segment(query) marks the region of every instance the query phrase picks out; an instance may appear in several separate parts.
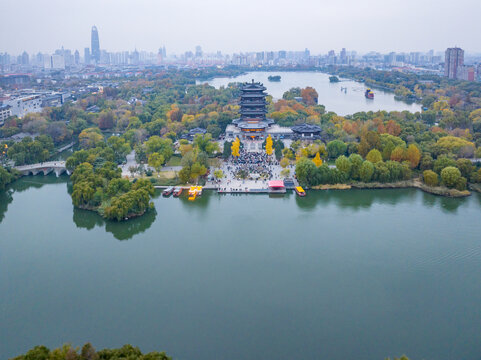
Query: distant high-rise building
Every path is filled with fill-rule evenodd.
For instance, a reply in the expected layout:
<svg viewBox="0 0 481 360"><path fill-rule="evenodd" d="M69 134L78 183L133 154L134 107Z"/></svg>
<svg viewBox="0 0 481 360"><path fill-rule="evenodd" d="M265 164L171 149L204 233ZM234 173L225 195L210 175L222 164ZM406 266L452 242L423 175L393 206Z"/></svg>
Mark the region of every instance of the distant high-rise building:
<svg viewBox="0 0 481 360"><path fill-rule="evenodd" d="M90 50L88 47L84 49L84 63L86 64L90 64L91 60L90 54Z"/></svg>
<svg viewBox="0 0 481 360"><path fill-rule="evenodd" d="M197 45L199 46L196 46L195 51L195 56L196 58L200 58L204 55L203 54L201 46Z"/></svg>
<svg viewBox="0 0 481 360"><path fill-rule="evenodd" d="M458 79L458 68L462 68L464 64L464 50L456 47L454 48L448 48L445 53L445 76L451 79Z"/></svg>
<svg viewBox="0 0 481 360"><path fill-rule="evenodd" d="M74 57L74 61L75 65L79 65L80 61L80 55L78 50L75 50Z"/></svg>
<svg viewBox="0 0 481 360"><path fill-rule="evenodd" d="M340 53L340 60L341 64L347 64L348 60L347 62L347 53L345 48L342 48L342 49Z"/></svg>
<svg viewBox="0 0 481 360"><path fill-rule="evenodd" d="M95 63L99 63L100 61L100 51L99 38L98 31L96 27L97 26L93 26L91 32L91 51L92 59Z"/></svg>
<svg viewBox="0 0 481 360"><path fill-rule="evenodd" d="M62 70L60 69L65 69L65 58L61 55L55 54L51 56L51 68L53 69Z"/></svg>
<svg viewBox="0 0 481 360"><path fill-rule="evenodd" d="M29 65L29 56L27 52L25 51L24 51L21 56L21 64L24 65Z"/></svg>

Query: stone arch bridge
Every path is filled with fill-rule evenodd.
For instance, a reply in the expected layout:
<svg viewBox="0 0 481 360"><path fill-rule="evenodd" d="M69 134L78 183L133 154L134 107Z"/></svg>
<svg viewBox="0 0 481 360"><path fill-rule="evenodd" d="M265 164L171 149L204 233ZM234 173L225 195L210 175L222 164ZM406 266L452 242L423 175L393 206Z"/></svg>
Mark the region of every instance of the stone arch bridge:
<svg viewBox="0 0 481 360"><path fill-rule="evenodd" d="M70 171L66 170L65 161L52 161L50 162L46 162L34 164L20 166L16 166L15 169L19 171L23 175L36 175L41 173L44 175L54 172L57 177L64 173L70 175Z"/></svg>

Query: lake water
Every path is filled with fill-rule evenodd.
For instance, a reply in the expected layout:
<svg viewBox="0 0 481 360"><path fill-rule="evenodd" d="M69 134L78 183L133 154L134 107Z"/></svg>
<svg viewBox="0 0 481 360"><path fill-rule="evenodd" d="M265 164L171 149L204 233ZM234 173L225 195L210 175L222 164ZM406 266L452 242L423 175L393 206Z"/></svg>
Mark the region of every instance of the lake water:
<svg viewBox="0 0 481 360"><path fill-rule="evenodd" d="M317 72L250 72L236 77L215 78L209 81L198 81L198 83L204 83L206 82L215 87L226 86L232 82L249 82L253 79L264 83L267 93L277 99L282 98L283 93L294 87L299 87L304 88L308 86L315 88L319 96L318 103L324 105L327 111L331 111L343 116L362 111L376 111L380 110L393 111L402 111L406 110L412 112L421 111L421 106L414 103L410 104L400 101L394 99L394 93L375 89L375 99L366 99L364 93L367 87L362 83L342 78L340 83L330 83L328 74ZM269 75L281 75L281 82L271 82L267 80ZM341 91L341 87L347 88L347 92Z"/></svg>
<svg viewBox="0 0 481 360"><path fill-rule="evenodd" d="M411 359L442 360L479 360L481 352L481 198L477 193L466 199L441 198L415 190L364 190L311 192L303 199L290 194L275 199L266 195L219 195L208 191L194 203L183 199L157 197L154 201L157 211L125 223L107 223L93 213L73 209L67 190L66 178L24 177L14 185L10 195L0 194L0 360L16 355L38 344L54 347L69 342L78 346L90 340L96 348L117 347L125 343L137 344L143 351L164 350L175 359L190 360L234 359L290 359L370 360L407 354Z"/></svg>

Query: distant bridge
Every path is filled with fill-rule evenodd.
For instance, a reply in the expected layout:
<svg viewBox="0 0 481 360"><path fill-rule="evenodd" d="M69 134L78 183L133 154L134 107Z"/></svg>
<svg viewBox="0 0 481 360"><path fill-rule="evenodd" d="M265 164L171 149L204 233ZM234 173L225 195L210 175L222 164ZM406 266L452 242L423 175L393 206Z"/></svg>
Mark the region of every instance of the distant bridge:
<svg viewBox="0 0 481 360"><path fill-rule="evenodd" d="M57 177L64 173L70 175L70 171L66 170L65 161L52 161L50 162L46 162L34 164L20 166L16 166L15 169L19 171L23 175L36 175L41 173L44 175L54 172Z"/></svg>

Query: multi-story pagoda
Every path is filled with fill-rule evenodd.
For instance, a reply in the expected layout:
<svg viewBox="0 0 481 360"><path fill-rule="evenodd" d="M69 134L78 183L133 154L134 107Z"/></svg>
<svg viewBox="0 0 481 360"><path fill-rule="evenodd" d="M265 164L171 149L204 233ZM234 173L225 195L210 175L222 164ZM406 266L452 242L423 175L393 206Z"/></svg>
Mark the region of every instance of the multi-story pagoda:
<svg viewBox="0 0 481 360"><path fill-rule="evenodd" d="M259 133L265 132L268 127L275 122L271 119L266 118L267 111L266 107L267 103L265 98L267 95L264 91L267 89L259 82L254 82L254 80L250 83L244 83L241 88L240 113L240 118L233 120L233 124L248 136L255 136ZM253 135L249 135L250 132Z"/></svg>

